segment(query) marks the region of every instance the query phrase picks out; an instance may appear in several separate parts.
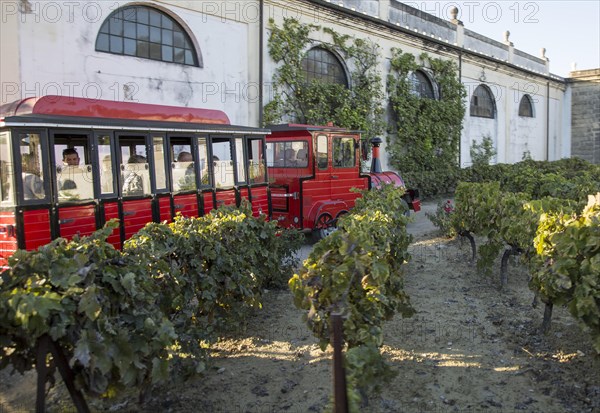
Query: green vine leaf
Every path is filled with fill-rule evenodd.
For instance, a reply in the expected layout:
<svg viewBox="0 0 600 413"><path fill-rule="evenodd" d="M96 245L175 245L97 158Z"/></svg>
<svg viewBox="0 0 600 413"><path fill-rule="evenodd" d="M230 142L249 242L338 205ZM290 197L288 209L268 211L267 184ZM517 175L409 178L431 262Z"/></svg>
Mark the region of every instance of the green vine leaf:
<svg viewBox="0 0 600 413"><path fill-rule="evenodd" d="M381 134L384 129L383 89L381 76L377 71L379 56L379 46L367 39L360 39L340 34L329 28L303 24L292 18L284 19L283 27L277 27L272 19L269 26L271 31L268 42L269 55L279 65L273 77L273 99L264 107L264 124L288 122L323 125L332 122L337 126L364 131L363 135L366 140ZM322 31L331 37L331 43L319 43L319 47L341 56L348 65L351 87L314 80L308 81L305 77L302 64L306 51L314 42L310 37L315 31Z"/></svg>
<svg viewBox="0 0 600 413"><path fill-rule="evenodd" d="M387 150L390 164L401 173L408 186L418 188L423 196L429 196L450 192L455 188L460 176L460 170L457 160L465 107L464 98L466 94L465 89L458 77L458 71L455 64L451 61L431 57L423 52L418 58L397 48L392 48L391 68L387 78L387 86L390 104L395 122L389 130ZM418 69L426 72L433 85L437 85L438 95L436 99L423 98L413 90L413 81L411 77Z"/></svg>

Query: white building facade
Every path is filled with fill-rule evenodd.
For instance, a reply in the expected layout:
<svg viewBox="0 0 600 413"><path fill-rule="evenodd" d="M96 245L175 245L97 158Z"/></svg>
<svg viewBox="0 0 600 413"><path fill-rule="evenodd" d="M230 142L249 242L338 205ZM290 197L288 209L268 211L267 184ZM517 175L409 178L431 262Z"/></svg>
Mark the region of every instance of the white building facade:
<svg viewBox="0 0 600 413"><path fill-rule="evenodd" d="M225 111L234 125L260 126L263 106L272 99L271 81L277 67L268 55L269 18L281 27L285 18L294 18L303 23L328 27L341 34L370 39L380 46L380 73L384 81L388 73L392 47L417 56L426 51L431 57L453 60L467 92L459 161L463 167L470 164L469 149L473 141L479 142L486 136L491 138L497 151L496 162L514 163L526 156L539 160L553 160L570 156L571 116L570 94L566 80L550 73L549 61L542 50L537 58L514 48L507 34L503 42L487 38L469 30L459 20L460 14L444 20L395 0L341 1L329 2L320 0L134 1L57 1L5 0L0 2L1 12L1 104L28 97L55 94L102 99L217 109ZM328 34L314 31L313 45L332 42ZM483 114L473 104L488 96L491 109ZM382 147L382 164L386 169L385 147Z"/></svg>
<svg viewBox="0 0 600 413"><path fill-rule="evenodd" d="M253 91L248 89L252 85L251 76L256 77L256 68L249 68L257 50L249 50L248 45L256 35L257 25L231 19L224 21L220 17L203 12L202 1L143 2L81 1L2 1L2 103L26 97L53 94L101 99L217 109L225 111L233 122L240 124L256 124L256 105L243 100L244 95L252 93L256 96L256 83ZM122 9L125 13L137 6L158 11L160 16L166 16L179 25L188 37L197 59L194 65L128 55L125 40L129 39L126 27L121 27L123 40L109 33L109 40L122 41L122 53L97 51L97 44L104 23L110 25L111 16ZM148 44L162 46L167 43L162 36L169 32L168 25L163 26L163 22L142 21L140 17L132 37L142 37L138 30L147 29ZM156 32L156 41L151 36Z"/></svg>

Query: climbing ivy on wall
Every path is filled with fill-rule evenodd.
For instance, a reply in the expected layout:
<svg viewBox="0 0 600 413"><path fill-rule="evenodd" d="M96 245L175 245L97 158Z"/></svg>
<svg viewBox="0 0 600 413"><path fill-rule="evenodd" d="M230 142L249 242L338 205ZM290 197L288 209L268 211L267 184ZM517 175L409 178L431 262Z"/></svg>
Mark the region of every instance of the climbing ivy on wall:
<svg viewBox="0 0 600 413"><path fill-rule="evenodd" d="M271 32L268 42L269 55L278 65L273 78L273 98L264 108L264 124L274 124L289 121L308 124L324 125L331 121L336 126L365 131L363 137L368 139L382 133L384 129L383 116L383 93L382 78L377 71L379 52L379 46L369 40L340 35L331 29L311 24L303 24L292 18L284 19L283 27L276 26L272 18L269 23ZM331 84L316 80L307 81L302 70L302 60L306 52L315 42L311 37L313 33L321 30L331 36L331 43L319 43L318 46L334 53L341 57L349 68L350 89L338 84Z"/></svg>
<svg viewBox="0 0 600 413"><path fill-rule="evenodd" d="M431 57L424 52L418 57L393 47L390 72L387 79L387 85L391 109L393 113L395 122L392 126L392 136L388 136L387 149L390 165L401 172L408 185L419 188L424 196L446 192L455 187L460 171L458 161L460 137L465 109L464 98L466 94L465 89L459 79L456 64L451 61ZM422 98L411 90L411 74L418 70L426 70L433 82L437 85L439 93L436 99Z"/></svg>

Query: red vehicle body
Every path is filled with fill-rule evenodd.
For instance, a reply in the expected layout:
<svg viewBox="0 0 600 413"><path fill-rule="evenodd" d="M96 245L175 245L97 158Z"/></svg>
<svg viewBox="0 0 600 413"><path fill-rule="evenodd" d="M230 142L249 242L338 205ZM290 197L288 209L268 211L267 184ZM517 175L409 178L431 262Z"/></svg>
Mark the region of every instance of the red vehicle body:
<svg viewBox="0 0 600 413"><path fill-rule="evenodd" d="M175 215L200 216L220 205L239 205L243 198L251 201L254 215L268 214L270 209L266 169L264 158L266 129L232 126L222 111L58 96L45 96L40 98L29 98L0 107L0 268L6 266L8 258L17 249L34 249L58 237L70 238L77 234L88 235L113 218L118 218L121 226L108 239L117 247L149 222L171 221ZM64 150L75 151L76 163L70 165L64 161Z"/></svg>
<svg viewBox="0 0 600 413"><path fill-rule="evenodd" d="M400 176L392 172L382 172L378 162L379 145L375 141L371 173L361 173L360 133L340 128L299 125L280 125L267 129L233 126L222 111L58 96L46 96L39 98L29 98L0 107L0 268L7 266L8 258L18 249L32 250L59 237L70 239L76 235L89 235L115 217L121 225L108 239L119 249L126 240L149 222L169 222L178 214L185 216L201 216L221 205L240 205L243 199L250 200L254 216L267 214L281 226L313 231L321 238L335 227L337 218L350 210L359 194L350 190L373 188L384 182L404 186ZM413 211L421 209L417 192L409 191L404 197ZM70 151L75 162L71 165L65 153Z"/></svg>
<svg viewBox="0 0 600 413"><path fill-rule="evenodd" d="M317 238L322 238L335 228L336 219L353 208L356 198L360 196L350 188L365 189L375 188L384 183L391 183L404 188L404 183L399 175L394 172L381 172L379 157L379 145L381 140L374 140L372 171L367 174L361 172L361 159L360 155L361 133L341 128L292 124L270 126L271 134L267 138L267 163L270 183L272 207L272 216L282 227L293 227L308 231L315 231ZM410 209L420 211L420 201L416 190L408 190L404 198Z"/></svg>

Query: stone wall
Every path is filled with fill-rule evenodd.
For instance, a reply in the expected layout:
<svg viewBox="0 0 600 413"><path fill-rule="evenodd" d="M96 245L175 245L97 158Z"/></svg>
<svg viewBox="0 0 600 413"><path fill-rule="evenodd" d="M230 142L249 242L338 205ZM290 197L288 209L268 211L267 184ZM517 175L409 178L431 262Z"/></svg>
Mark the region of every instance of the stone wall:
<svg viewBox="0 0 600 413"><path fill-rule="evenodd" d="M571 90L572 104L571 126L572 130L571 150L572 156L580 157L596 164L600 164L600 69L573 71L567 81Z"/></svg>

